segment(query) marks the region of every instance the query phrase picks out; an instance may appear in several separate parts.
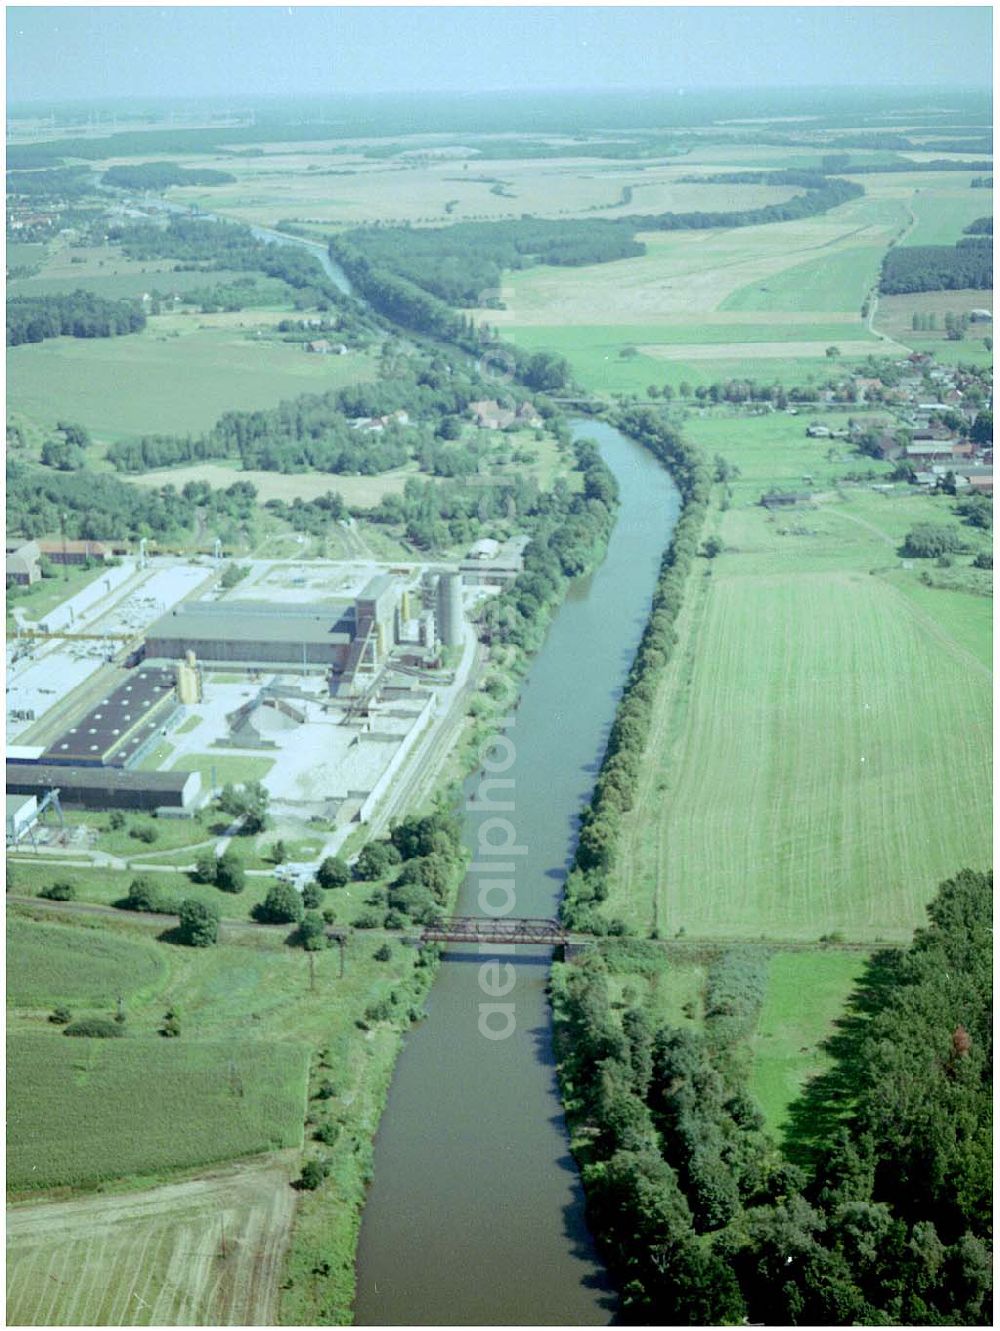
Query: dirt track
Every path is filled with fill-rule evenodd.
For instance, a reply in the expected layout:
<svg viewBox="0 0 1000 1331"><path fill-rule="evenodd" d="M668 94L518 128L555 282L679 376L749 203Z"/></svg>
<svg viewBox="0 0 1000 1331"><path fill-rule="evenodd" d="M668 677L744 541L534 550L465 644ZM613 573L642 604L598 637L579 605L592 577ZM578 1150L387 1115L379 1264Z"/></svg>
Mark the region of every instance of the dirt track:
<svg viewBox="0 0 1000 1331"><path fill-rule="evenodd" d="M63 1202L30 1202L7 1208L8 1323L27 1325L270 1325L276 1321L278 1285L297 1196L289 1185L296 1153L285 1152L212 1172L201 1178L142 1191L109 1196L95 1195Z"/></svg>

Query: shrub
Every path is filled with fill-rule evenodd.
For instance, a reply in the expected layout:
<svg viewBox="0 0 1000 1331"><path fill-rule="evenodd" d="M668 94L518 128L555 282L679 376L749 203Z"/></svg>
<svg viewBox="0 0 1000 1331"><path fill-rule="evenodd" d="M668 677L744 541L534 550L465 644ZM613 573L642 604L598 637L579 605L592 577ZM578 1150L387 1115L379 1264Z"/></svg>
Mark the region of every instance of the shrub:
<svg viewBox="0 0 1000 1331"><path fill-rule="evenodd" d="M324 922L321 915L315 911L306 911L304 915L298 931L298 940L306 951L311 951L323 950L327 945Z"/></svg>
<svg viewBox="0 0 1000 1331"><path fill-rule="evenodd" d="M181 1034L181 1027L178 1013L175 1009L171 1008L165 1013L162 1026L160 1028L159 1033L165 1038L179 1038Z"/></svg>
<svg viewBox="0 0 1000 1331"><path fill-rule="evenodd" d="M122 830L126 824L126 818L124 812L119 809L115 809L110 812L108 823L110 830L115 831Z"/></svg>
<svg viewBox="0 0 1000 1331"><path fill-rule="evenodd" d="M219 911L217 906L194 899L186 899L181 904L179 914L179 929L182 940L188 946L201 947L210 946L218 942Z"/></svg>
<svg viewBox="0 0 1000 1331"><path fill-rule="evenodd" d="M373 959L380 962L387 962L391 960L393 953L390 943L387 941L380 945L373 954Z"/></svg>
<svg viewBox="0 0 1000 1331"><path fill-rule="evenodd" d="M159 830L152 824L144 824L133 825L129 830L129 836L146 844L152 844L158 840L159 834Z"/></svg>
<svg viewBox="0 0 1000 1331"><path fill-rule="evenodd" d="M155 913L163 911L167 905L156 885L148 878L140 875L131 881L128 894L125 900L126 909L135 911Z"/></svg>
<svg viewBox="0 0 1000 1331"><path fill-rule="evenodd" d="M310 1159L303 1166L297 1185L302 1189L315 1191L330 1173L330 1164L324 1160Z"/></svg>
<svg viewBox="0 0 1000 1331"><path fill-rule="evenodd" d="M214 884L216 879L218 860L213 851L208 850L199 854L196 860L194 875L195 880L207 884Z"/></svg>
<svg viewBox="0 0 1000 1331"><path fill-rule="evenodd" d="M58 880L38 891L38 895L42 898L55 901L72 901L75 896L75 889L73 884L65 880Z"/></svg>
<svg viewBox="0 0 1000 1331"><path fill-rule="evenodd" d="M228 850L217 860L215 876L215 884L220 890L233 894L241 894L245 886L245 873L242 861L234 852Z"/></svg>
<svg viewBox="0 0 1000 1331"><path fill-rule="evenodd" d="M299 923L302 919L304 910L302 898L293 885L286 883L276 883L269 890L263 902L253 909L255 918L263 922L272 923Z"/></svg>
<svg viewBox="0 0 1000 1331"><path fill-rule="evenodd" d="M315 1140L326 1145L334 1145L339 1137L340 1129L337 1124L331 1122L327 1122L320 1125L313 1134Z"/></svg>
<svg viewBox="0 0 1000 1331"><path fill-rule="evenodd" d="M72 1012L66 1006L58 1006L53 1010L48 1019L50 1023L58 1025L66 1025L72 1021Z"/></svg>
<svg viewBox="0 0 1000 1331"><path fill-rule="evenodd" d="M92 1017L78 1020L64 1027L64 1035L76 1037L105 1038L122 1038L125 1033L122 1026L109 1019Z"/></svg>
<svg viewBox="0 0 1000 1331"><path fill-rule="evenodd" d="M364 910L353 920L353 927L360 929L371 929L383 927L384 921L384 917L383 913L371 909Z"/></svg>
<svg viewBox="0 0 1000 1331"><path fill-rule="evenodd" d="M384 877L402 858L395 846L388 842L376 841L365 846L359 855L355 865L355 877L363 881L370 881Z"/></svg>
<svg viewBox="0 0 1000 1331"><path fill-rule="evenodd" d="M302 898L304 907L308 910L314 910L319 908L322 904L323 899L322 890L317 883L313 881L306 884L302 892Z"/></svg>
<svg viewBox="0 0 1000 1331"><path fill-rule="evenodd" d="M338 856L329 856L324 859L320 865L316 876L316 880L321 888L326 890L344 887L351 880L351 871L346 861Z"/></svg>

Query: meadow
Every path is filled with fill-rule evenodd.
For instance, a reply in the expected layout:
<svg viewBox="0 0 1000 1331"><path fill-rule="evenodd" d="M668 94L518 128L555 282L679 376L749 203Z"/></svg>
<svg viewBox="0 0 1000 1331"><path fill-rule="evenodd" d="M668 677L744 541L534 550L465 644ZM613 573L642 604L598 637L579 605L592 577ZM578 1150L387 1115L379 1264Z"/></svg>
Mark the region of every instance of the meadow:
<svg viewBox="0 0 1000 1331"><path fill-rule="evenodd" d="M770 958L767 990L753 1041L750 1088L763 1112L768 1128L778 1135L787 1124L787 1108L799 1097L806 1082L824 1072L831 1064L822 1044L834 1032L835 1024L863 970L867 956L865 952L833 949L777 952Z"/></svg>
<svg viewBox="0 0 1000 1331"><path fill-rule="evenodd" d="M253 314L242 316L248 327L214 325L195 314L153 317L143 333L118 338L85 340L64 338L7 349L8 410L47 430L64 418L83 423L97 439L111 442L147 434L199 432L209 429L224 411L235 408L251 410L274 406L280 401L306 392L321 392L374 378L374 363L361 353L340 357L307 355L300 346L253 337Z"/></svg>
<svg viewBox="0 0 1000 1331"><path fill-rule="evenodd" d="M16 1193L62 1186L91 1187L114 1177L152 1175L302 1144L308 1046L290 1041L275 1043L243 1038L220 1041L165 1041L153 1035L112 1040L66 1038L56 1028L48 1032L8 1031L8 1189Z"/></svg>

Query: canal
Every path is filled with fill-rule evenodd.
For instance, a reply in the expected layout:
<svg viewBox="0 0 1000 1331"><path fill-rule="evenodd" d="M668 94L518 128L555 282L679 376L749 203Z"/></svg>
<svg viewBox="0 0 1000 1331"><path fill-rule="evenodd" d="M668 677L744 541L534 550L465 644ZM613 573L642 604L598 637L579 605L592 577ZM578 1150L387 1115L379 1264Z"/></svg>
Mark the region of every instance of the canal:
<svg viewBox="0 0 1000 1331"><path fill-rule="evenodd" d="M428 1018L407 1035L376 1141L374 1179L364 1213L357 1260L356 1322L361 1325L608 1324L615 1299L585 1226L582 1189L569 1149L555 1072L546 986L550 954L540 949L519 949L513 968L514 987L501 1001L513 1007L514 1033L502 1040L482 1034L481 1021L494 1033L510 1025L503 1013L484 1014L483 1005L500 1001L481 987L480 968L498 949L475 954L449 947L427 1002ZM680 510L680 497L669 476L646 450L603 422L575 421L574 438L595 438L620 487L620 509L604 561L593 575L573 585L529 671L504 741L486 758L514 784L491 797L514 803L502 816L516 829L513 915L554 916L574 846L578 813L592 789L618 698L647 617L661 557ZM499 863L480 843L505 837L475 794L482 772L467 781L463 836L475 860L459 897L459 913L484 914L479 894L490 876L475 864Z"/></svg>

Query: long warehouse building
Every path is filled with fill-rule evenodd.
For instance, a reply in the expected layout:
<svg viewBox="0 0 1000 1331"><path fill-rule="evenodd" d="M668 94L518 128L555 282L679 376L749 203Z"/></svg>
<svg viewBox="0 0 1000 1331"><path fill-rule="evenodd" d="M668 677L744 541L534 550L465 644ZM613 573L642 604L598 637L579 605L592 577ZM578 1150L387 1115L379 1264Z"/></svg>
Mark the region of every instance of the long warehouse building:
<svg viewBox="0 0 1000 1331"><path fill-rule="evenodd" d="M183 603L151 625L146 638L147 659L179 659L192 650L199 660L211 662L324 666L338 672L344 669L355 634L356 620L354 606L280 605L264 602L243 601L226 604L203 602Z"/></svg>

